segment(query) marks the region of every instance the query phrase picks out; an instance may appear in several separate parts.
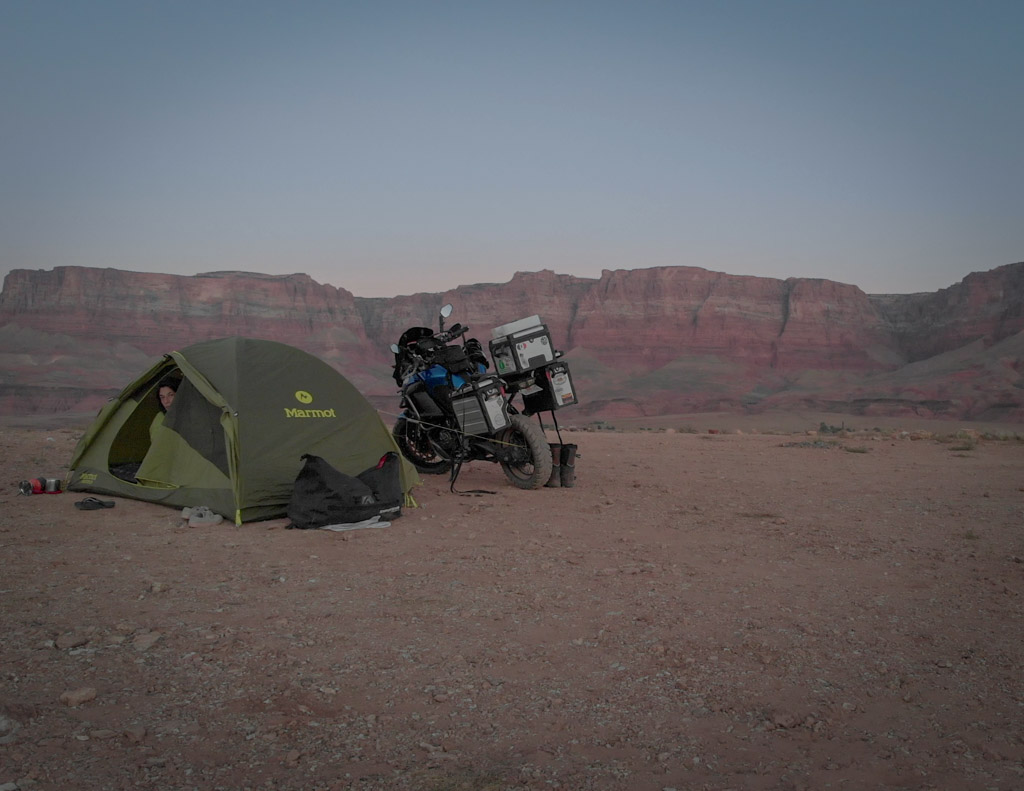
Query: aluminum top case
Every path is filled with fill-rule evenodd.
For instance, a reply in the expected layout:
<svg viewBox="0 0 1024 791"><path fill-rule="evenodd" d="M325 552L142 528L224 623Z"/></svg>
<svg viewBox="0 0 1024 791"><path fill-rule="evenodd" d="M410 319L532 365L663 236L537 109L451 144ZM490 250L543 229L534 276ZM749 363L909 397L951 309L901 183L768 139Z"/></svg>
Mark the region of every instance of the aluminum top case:
<svg viewBox="0 0 1024 791"><path fill-rule="evenodd" d="M495 366L496 373L500 376L513 378L524 375L555 360L555 351L547 328L541 321L540 316L535 315L493 328L489 350Z"/></svg>
<svg viewBox="0 0 1024 791"><path fill-rule="evenodd" d="M492 329L492 339L497 340L509 335L517 333L536 327L542 327L543 323L538 314L529 317L511 322Z"/></svg>

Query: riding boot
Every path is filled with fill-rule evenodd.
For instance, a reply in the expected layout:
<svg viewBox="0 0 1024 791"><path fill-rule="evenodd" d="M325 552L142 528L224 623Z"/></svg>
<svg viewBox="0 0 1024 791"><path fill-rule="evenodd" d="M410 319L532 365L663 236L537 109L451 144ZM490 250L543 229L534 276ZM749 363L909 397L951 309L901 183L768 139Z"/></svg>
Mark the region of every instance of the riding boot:
<svg viewBox="0 0 1024 791"><path fill-rule="evenodd" d="M552 467L550 476L545 486L549 488L556 488L561 486L561 475L560 471L561 467L561 463L562 445L557 443L549 443L552 456Z"/></svg>
<svg viewBox="0 0 1024 791"><path fill-rule="evenodd" d="M577 445L573 444L564 444L561 448L561 455L560 483L562 488L571 488L575 486L575 460L577 453Z"/></svg>

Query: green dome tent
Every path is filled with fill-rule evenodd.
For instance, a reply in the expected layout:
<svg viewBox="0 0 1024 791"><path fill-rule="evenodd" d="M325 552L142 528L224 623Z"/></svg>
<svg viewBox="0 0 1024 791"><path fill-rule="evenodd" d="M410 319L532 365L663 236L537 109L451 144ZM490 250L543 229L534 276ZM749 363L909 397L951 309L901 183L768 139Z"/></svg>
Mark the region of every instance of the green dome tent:
<svg viewBox="0 0 1024 791"><path fill-rule="evenodd" d="M377 464L385 452L399 450L377 412L352 384L325 362L297 348L271 341L233 337L203 342L166 355L104 406L78 443L69 466L67 489L121 496L179 507L205 505L237 523L284 516L304 453L319 456L340 471L353 476ZM161 381L170 376L180 381L174 401L162 419L157 393ZM403 493L419 482L414 468L400 455Z"/></svg>

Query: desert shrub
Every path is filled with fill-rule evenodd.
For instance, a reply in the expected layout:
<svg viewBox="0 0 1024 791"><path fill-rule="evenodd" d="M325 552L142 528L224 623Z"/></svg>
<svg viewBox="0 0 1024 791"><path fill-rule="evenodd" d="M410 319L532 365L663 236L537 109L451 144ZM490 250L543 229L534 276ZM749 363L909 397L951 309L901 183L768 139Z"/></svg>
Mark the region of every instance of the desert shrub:
<svg viewBox="0 0 1024 791"><path fill-rule="evenodd" d="M1006 433L984 432L978 437L983 440L1006 442L1014 442L1019 443L1024 440L1021 435L1016 433L1010 434Z"/></svg>
<svg viewBox="0 0 1024 791"><path fill-rule="evenodd" d="M844 451L851 453L869 453L869 448L862 446L844 446Z"/></svg>

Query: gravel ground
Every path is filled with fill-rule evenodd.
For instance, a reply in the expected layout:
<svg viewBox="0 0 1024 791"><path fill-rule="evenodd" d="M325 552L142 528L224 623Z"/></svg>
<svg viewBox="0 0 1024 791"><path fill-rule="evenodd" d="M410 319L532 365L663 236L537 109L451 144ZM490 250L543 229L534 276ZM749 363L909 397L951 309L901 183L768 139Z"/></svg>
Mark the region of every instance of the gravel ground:
<svg viewBox="0 0 1024 791"><path fill-rule="evenodd" d="M62 474L80 430L14 427L0 436L0 588L4 636L0 652L0 789L424 789L431 791L527 789L1018 789L1024 787L1024 564L1024 442L963 437L949 442L908 432L846 436L659 432L562 432L581 449L575 489L512 489L494 464L465 467L455 489L489 489L494 494L453 494L447 478L431 477L414 493L419 504L387 528L345 533L286 530L286 520L190 529L174 509L120 498L111 510L78 511L79 494L17 496L19 479Z"/></svg>

